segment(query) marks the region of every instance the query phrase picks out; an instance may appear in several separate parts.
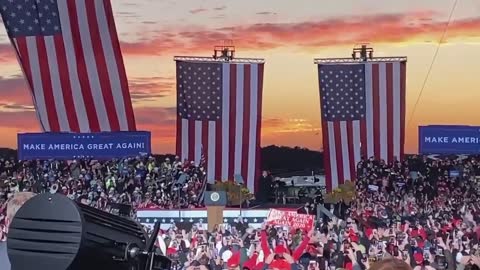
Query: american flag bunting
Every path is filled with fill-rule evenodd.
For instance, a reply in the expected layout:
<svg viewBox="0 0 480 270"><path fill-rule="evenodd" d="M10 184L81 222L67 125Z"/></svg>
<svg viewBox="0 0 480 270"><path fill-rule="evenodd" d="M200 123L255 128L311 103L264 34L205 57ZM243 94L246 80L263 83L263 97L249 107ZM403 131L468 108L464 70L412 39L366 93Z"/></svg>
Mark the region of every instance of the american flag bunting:
<svg viewBox="0 0 480 270"><path fill-rule="evenodd" d="M405 128L405 103L406 61L386 62L372 62L362 63L350 63L318 64L319 75L324 156L324 162L327 191L334 189L348 180L356 180L356 166L362 157L374 157L389 163L402 158L404 154Z"/></svg>
<svg viewBox="0 0 480 270"><path fill-rule="evenodd" d="M260 142L263 78L264 63L236 63L177 61L177 154L184 160L195 161L196 165L200 162L203 151L206 161L207 180L211 183L215 181L233 180L233 176L237 174L242 175L249 190L253 192L255 188L255 182L260 176Z"/></svg>
<svg viewBox="0 0 480 270"><path fill-rule="evenodd" d="M44 132L89 132L112 131L136 131L134 116L126 74L117 34L110 0L0 0L0 12L9 36L31 91L36 111Z"/></svg>

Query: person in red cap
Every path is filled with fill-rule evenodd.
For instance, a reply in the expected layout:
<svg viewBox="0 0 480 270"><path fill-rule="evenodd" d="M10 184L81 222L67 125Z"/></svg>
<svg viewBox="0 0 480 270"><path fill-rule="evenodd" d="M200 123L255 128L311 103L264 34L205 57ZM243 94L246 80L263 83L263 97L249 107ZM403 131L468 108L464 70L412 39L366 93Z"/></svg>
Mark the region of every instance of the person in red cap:
<svg viewBox="0 0 480 270"><path fill-rule="evenodd" d="M240 270L240 252L237 252L233 254L227 262L227 268L230 270Z"/></svg>

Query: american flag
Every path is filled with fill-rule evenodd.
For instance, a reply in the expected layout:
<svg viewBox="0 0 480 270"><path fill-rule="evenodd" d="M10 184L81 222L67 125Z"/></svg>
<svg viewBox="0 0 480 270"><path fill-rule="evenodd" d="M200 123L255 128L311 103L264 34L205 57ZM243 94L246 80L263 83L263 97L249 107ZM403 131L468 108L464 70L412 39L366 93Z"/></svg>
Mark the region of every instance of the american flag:
<svg viewBox="0 0 480 270"><path fill-rule="evenodd" d="M322 129L327 191L334 189L348 180L354 180L356 176L356 166L362 157L373 157L383 160L388 163L402 158L404 153L405 129L405 83L406 61L398 61L394 62L383 62L319 64L318 68L319 74L322 118Z"/></svg>
<svg viewBox="0 0 480 270"><path fill-rule="evenodd" d="M177 154L184 160L194 161L199 164L203 151L206 161L207 180L211 183L216 181L232 180L234 175L238 174L243 176L246 185L252 193L255 189L255 181L259 178L260 162L260 142L263 78L264 63L258 63L192 62L194 61L177 61L177 108L178 112L177 121Z"/></svg>
<svg viewBox="0 0 480 270"><path fill-rule="evenodd" d="M32 93L37 113L44 131L66 132L132 131L136 129L126 74L114 21L110 0L0 0L0 12L9 36Z"/></svg>

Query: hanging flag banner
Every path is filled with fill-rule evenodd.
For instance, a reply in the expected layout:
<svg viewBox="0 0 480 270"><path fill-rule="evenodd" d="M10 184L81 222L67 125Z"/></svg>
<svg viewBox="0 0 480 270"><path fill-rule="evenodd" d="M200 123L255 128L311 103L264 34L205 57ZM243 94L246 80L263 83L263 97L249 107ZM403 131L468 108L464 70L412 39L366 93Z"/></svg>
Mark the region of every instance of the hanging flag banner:
<svg viewBox="0 0 480 270"><path fill-rule="evenodd" d="M61 159L65 160L79 158L107 159L116 158L122 158L143 155L147 155L151 153L151 136L150 132L140 131L142 132L113 132L91 133L34 133L18 134L18 154L19 160L46 159Z"/></svg>
<svg viewBox="0 0 480 270"><path fill-rule="evenodd" d="M419 154L476 154L480 153L480 126L465 126L436 125L432 126L419 126Z"/></svg>

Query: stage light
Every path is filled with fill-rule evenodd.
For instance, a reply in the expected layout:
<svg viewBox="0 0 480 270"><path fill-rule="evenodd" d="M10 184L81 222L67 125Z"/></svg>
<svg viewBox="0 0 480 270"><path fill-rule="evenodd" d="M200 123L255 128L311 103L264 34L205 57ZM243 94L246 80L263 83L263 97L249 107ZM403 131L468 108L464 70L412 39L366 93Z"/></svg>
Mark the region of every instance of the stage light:
<svg viewBox="0 0 480 270"><path fill-rule="evenodd" d="M62 195L46 193L34 197L27 201L17 212L11 223L7 242L8 254L11 265L11 270L36 270L40 269L57 270L121 270L170 269L171 263L168 258L153 253L153 243L160 227L158 222L150 239L140 224L132 220L117 216L73 201Z"/></svg>

